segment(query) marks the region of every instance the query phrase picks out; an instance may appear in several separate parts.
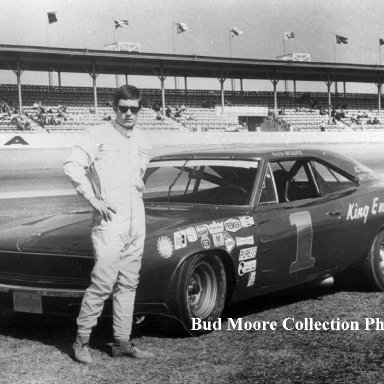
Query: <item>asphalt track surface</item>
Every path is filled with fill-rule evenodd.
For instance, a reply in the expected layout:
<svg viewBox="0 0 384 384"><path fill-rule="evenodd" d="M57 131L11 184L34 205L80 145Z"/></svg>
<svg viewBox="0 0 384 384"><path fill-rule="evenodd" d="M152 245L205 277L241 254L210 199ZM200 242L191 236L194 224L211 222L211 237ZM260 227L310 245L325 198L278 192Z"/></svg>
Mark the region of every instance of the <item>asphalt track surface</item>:
<svg viewBox="0 0 384 384"><path fill-rule="evenodd" d="M62 171L62 164L69 153L69 149L39 150L33 150L7 149L0 152L0 201L1 207L0 224L4 224L20 218L30 217L76 210L90 209L88 204L80 197L75 194L72 186ZM380 173L384 173L384 143L354 143L342 144L337 144L305 145L305 148L311 147L322 148L335 151L354 158ZM184 150L189 148L185 147L166 147L153 149L155 155ZM204 146L198 147L194 146L193 149L204 148ZM294 147L304 147L299 145Z"/></svg>

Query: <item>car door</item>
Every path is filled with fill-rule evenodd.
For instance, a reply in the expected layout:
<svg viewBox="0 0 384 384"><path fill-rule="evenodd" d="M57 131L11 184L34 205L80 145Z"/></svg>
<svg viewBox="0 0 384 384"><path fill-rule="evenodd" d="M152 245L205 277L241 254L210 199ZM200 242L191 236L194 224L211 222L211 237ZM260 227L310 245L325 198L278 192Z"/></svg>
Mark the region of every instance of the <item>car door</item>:
<svg viewBox="0 0 384 384"><path fill-rule="evenodd" d="M337 236L337 229L340 224L339 216L342 210L341 202L337 199L322 197L318 187L315 183L310 162L305 160L274 161L268 164L263 183L259 203L255 212L255 227L258 251L257 258L258 263L256 285L260 288L274 286L288 286L300 281L311 280L337 268L340 249L335 248L333 241Z"/></svg>
<svg viewBox="0 0 384 384"><path fill-rule="evenodd" d="M331 199L338 202L338 206L342 205L342 214L337 216L339 224L335 231L335 235L332 240L334 244L335 251L338 250L339 262L344 262L339 258L349 258L353 255L359 255L365 250L371 236L370 231L362 231L362 223L366 222L365 212L373 201L372 196L366 196L358 192L358 182L351 176L329 164L315 160L312 160L311 164L322 195L324 199ZM360 220L349 220L354 208L357 210L362 208L364 214ZM323 243L323 248L328 245Z"/></svg>

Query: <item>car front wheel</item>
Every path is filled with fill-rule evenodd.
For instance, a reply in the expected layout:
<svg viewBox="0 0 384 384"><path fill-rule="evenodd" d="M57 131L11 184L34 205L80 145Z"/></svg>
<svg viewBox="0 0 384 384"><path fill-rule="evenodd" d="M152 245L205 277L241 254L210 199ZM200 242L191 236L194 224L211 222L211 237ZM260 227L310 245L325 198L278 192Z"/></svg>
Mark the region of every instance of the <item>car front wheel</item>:
<svg viewBox="0 0 384 384"><path fill-rule="evenodd" d="M211 254L209 255L197 254L187 259L180 267L175 278L173 286L170 293L170 304L175 316L183 325L186 331L196 334L205 332L211 330L196 326L197 322L201 325L205 321L211 323L221 316L225 305L226 295L226 275L224 266L221 260L215 255ZM192 329L193 319L200 319L195 321L195 327L200 329Z"/></svg>

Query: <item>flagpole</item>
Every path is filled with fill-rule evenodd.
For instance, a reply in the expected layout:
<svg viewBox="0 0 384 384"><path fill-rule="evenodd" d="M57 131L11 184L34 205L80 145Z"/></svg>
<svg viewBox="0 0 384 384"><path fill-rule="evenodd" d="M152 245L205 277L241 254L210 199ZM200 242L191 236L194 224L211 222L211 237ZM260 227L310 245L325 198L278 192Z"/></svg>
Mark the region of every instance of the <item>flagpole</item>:
<svg viewBox="0 0 384 384"><path fill-rule="evenodd" d="M51 46L50 45L49 38L49 22L48 13L47 16L46 24L47 34L47 47ZM48 71L48 77L49 87L52 87L52 74L49 68Z"/></svg>
<svg viewBox="0 0 384 384"><path fill-rule="evenodd" d="M176 51L175 34L175 23L176 22L172 21L172 28L173 44L173 54L176 55ZM174 79L175 83L175 89L179 88L177 86L177 79L176 75Z"/></svg>
<svg viewBox="0 0 384 384"><path fill-rule="evenodd" d="M381 44L379 40L379 63L381 66Z"/></svg>
<svg viewBox="0 0 384 384"><path fill-rule="evenodd" d="M336 36L335 34L334 41L334 63L336 63Z"/></svg>
<svg viewBox="0 0 384 384"><path fill-rule="evenodd" d="M285 33L283 30L283 53L284 57L286 53L286 44ZM287 80L284 81L285 89L286 94L287 92Z"/></svg>
<svg viewBox="0 0 384 384"><path fill-rule="evenodd" d="M115 20L113 16L112 15L112 19L113 35L113 40L112 45L115 51L116 49L117 51L117 46L115 46L116 42L116 31ZM119 81L118 74L115 74L116 89L117 88L119 88Z"/></svg>
<svg viewBox="0 0 384 384"><path fill-rule="evenodd" d="M334 41L334 63L336 63L336 36L335 34ZM338 88L337 79L335 82L335 94L337 97L338 92Z"/></svg>
<svg viewBox="0 0 384 384"><path fill-rule="evenodd" d="M230 58L232 58L232 41L231 36L232 38L231 33L231 26L229 29L229 44L230 54ZM234 91L234 80L235 79L231 78L231 90Z"/></svg>
<svg viewBox="0 0 384 384"><path fill-rule="evenodd" d="M117 43L116 42L116 30L114 18L112 16L112 20L113 34L113 44Z"/></svg>

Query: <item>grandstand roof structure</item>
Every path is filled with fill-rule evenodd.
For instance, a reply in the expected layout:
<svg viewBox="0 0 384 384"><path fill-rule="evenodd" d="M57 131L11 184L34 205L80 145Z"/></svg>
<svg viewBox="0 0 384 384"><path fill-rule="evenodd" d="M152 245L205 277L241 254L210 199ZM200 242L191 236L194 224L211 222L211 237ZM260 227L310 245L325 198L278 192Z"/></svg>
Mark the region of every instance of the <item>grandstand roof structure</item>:
<svg viewBox="0 0 384 384"><path fill-rule="evenodd" d="M278 60L266 60L167 54L149 53L133 53L122 51L95 50L11 45L0 45L0 69L5 70L9 69L14 70L43 71L54 70L58 72L64 72L81 73L85 71L107 74L125 74L149 76L155 75L189 77L204 77L208 78L217 77L251 79L266 79L312 81L327 81L373 83L384 83L384 65L373 65L338 63L304 62L290 62Z"/></svg>
<svg viewBox="0 0 384 384"><path fill-rule="evenodd" d="M275 98L275 110L277 110L276 84L281 80L308 81L321 81L327 84L330 105L330 87L333 82L345 82L374 83L378 86L379 94L384 80L384 66L359 64L307 62L234 58L187 55L183 55L118 51L32 46L8 45L0 45L0 70L11 70L16 74L19 91L19 106L22 111L21 80L21 74L25 71L49 71L79 73L87 73L93 78L94 98L95 109L97 109L96 80L99 74L157 76L161 83L163 110L165 105L164 82L166 76L216 78L220 81L221 87L222 111L224 108L224 81L229 78L269 80L273 83Z"/></svg>

